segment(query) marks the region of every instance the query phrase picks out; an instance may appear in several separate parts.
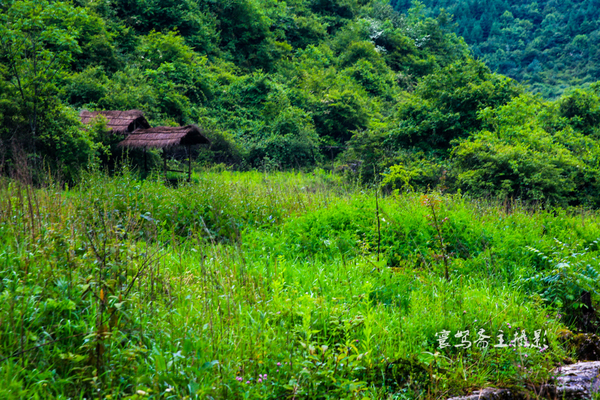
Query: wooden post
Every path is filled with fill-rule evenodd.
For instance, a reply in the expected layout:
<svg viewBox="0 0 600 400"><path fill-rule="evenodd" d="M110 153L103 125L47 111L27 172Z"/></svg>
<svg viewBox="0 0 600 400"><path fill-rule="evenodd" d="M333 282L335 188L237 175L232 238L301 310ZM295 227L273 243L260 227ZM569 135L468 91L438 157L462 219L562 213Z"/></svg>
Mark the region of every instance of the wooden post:
<svg viewBox="0 0 600 400"><path fill-rule="evenodd" d="M163 155L164 173L165 179L167 179L167 160L166 149L163 149Z"/></svg>
<svg viewBox="0 0 600 400"><path fill-rule="evenodd" d="M188 182L191 182L191 146L189 145L187 146L188 156Z"/></svg>

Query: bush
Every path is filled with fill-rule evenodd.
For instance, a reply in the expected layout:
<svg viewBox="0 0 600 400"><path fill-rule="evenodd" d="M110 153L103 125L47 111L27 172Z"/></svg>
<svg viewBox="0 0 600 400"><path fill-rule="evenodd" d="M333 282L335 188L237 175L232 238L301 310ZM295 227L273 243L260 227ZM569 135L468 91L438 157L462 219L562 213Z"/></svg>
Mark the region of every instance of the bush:
<svg viewBox="0 0 600 400"><path fill-rule="evenodd" d="M274 121L263 128L263 132L254 139L249 151L248 160L253 166L260 166L263 161L267 159L281 168L299 168L314 165L319 158L319 139L315 131L310 118L304 111L294 107L290 107L278 114Z"/></svg>
<svg viewBox="0 0 600 400"><path fill-rule="evenodd" d="M100 155L109 151L106 142L106 120L101 118L86 128L82 127L77 111L58 103L52 105L40 120L40 128L37 145L40 152L52 171L58 172L65 180L73 182L79 173L81 169L98 164Z"/></svg>
<svg viewBox="0 0 600 400"><path fill-rule="evenodd" d="M458 187L469 191L477 196L490 196L504 198L519 198L523 200L566 205L571 204L595 204L596 200L589 196L589 191L596 185L598 170L594 160L599 151L598 146L580 133L574 132L572 128L556 121L553 105L545 103L529 95L524 95L516 98L507 105L493 109L485 109L479 114L482 122L488 130L484 130L459 143L453 151L452 161L455 169Z"/></svg>

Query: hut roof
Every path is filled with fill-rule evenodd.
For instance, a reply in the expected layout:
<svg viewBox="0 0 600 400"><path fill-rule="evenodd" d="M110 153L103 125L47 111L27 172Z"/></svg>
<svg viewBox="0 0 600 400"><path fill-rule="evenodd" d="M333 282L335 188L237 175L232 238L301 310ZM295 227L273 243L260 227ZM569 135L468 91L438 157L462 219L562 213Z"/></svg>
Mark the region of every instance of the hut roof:
<svg viewBox="0 0 600 400"><path fill-rule="evenodd" d="M121 146L133 148L166 148L179 145L210 144L209 140L196 125L188 125L180 127L158 127L146 129L137 129L124 140L118 144Z"/></svg>
<svg viewBox="0 0 600 400"><path fill-rule="evenodd" d="M95 111L91 112L85 110L80 113L80 117L83 124L88 124L92 119L98 115L102 115L107 118L107 128L115 134L120 134L124 135L129 133L138 128L150 128L150 125L145 118L142 111L138 110L116 111Z"/></svg>

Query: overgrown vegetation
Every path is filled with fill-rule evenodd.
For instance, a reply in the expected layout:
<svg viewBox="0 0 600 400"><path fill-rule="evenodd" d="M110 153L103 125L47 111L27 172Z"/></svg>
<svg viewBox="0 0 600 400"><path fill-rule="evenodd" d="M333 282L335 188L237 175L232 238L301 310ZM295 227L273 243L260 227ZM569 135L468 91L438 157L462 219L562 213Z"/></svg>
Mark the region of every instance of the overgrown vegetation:
<svg viewBox="0 0 600 400"><path fill-rule="evenodd" d="M473 59L464 41L453 33L452 17L443 11L430 18L422 4L416 2L401 15L383 0L326 0L297 1L235 0L224 2L193 0L176 4L139 2L71 3L52 0L11 0L0 5L0 156L12 169L23 150L37 171L45 165L73 183L82 168L100 165L113 171L121 152L114 145L118 138L107 136L100 125L81 128L76 111L82 109L142 109L152 125L200 124L208 133L213 143L211 150L202 149L200 159L206 166L221 162L238 170L307 170L320 167L353 171L369 184L384 173L389 187L419 190L438 188L448 192L467 192L476 196L532 201L550 205L597 207L599 98L597 83L568 91L552 102L531 94L514 80L492 72L483 62ZM134 161L143 159L132 153L129 158Z"/></svg>
<svg viewBox="0 0 600 400"><path fill-rule="evenodd" d="M67 166L72 172L98 154L96 144L102 140L79 126L74 109L141 109L152 125L197 123L214 132L216 142L227 142L217 149L233 152L209 161L235 162L238 167L300 168L313 166L323 159L325 147L343 148L354 131L368 128L383 118L396 102L402 89L415 84L418 78L454 61L467 57L466 46L443 26L442 21L398 14L385 2L377 0L290 1L236 0L224 2L196 0L182 2L67 2L51 0L11 0L0 5L0 72L2 79L0 94L0 137L9 156L14 140L29 153L57 166ZM79 146L79 150L73 154L61 152L62 148ZM236 152L241 147L243 159ZM424 35L432 39L421 42Z"/></svg>
<svg viewBox="0 0 600 400"><path fill-rule="evenodd" d="M275 398L279 397L328 398L367 396L374 398L436 398L462 393L488 384L532 387L550 378L550 371L568 355L557 338L562 328L578 326L578 294L565 279L567 292L545 286L557 265L543 262L527 246L551 253L556 240L585 247L589 260L596 255L600 229L595 212L540 209L481 202L458 195L397 193L380 198L376 207L374 194L320 170L312 174L204 172L194 176L194 183L172 189L153 179L141 181L126 171L113 179L100 174L88 175L73 189L63 190L51 184L39 190L10 179L1 181L0 212L0 388L3 398L41 397L164 398ZM453 347L462 342L457 333L469 330L471 348ZM488 348L476 345L477 331L491 337ZM439 333L450 331L450 347L440 348ZM541 333L539 347L524 347L523 332L533 346L535 332ZM587 279L580 289L597 291L598 281ZM495 348L501 333L509 347Z"/></svg>
<svg viewBox="0 0 600 400"><path fill-rule="evenodd" d="M444 398L490 384L532 390L551 379L552 368L580 354L560 341L568 330L598 332L598 224L600 85L568 90L556 100L546 100L473 58L446 12L429 18L419 2L400 15L384 0L261 0L107 1L7 0L0 5L0 398L379 398L383 399ZM174 177L136 172L146 156L119 151L103 117L83 128L76 113L82 109L141 109L152 125L200 124L210 135L211 149L200 149L192 182L173 185ZM159 157L151 152L147 158L150 171Z"/></svg>

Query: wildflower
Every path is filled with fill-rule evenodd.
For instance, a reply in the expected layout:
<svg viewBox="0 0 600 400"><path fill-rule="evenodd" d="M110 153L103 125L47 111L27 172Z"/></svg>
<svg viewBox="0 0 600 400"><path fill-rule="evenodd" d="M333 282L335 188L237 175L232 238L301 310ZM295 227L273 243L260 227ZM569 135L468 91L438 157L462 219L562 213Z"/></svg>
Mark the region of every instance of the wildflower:
<svg viewBox="0 0 600 400"><path fill-rule="evenodd" d="M258 380L258 383L262 383L262 379L260 377Z"/></svg>
<svg viewBox="0 0 600 400"><path fill-rule="evenodd" d="M276 362L278 363L275 365L280 366L282 365L281 362Z"/></svg>
<svg viewBox="0 0 600 400"><path fill-rule="evenodd" d="M524 354L525 357L528 357L528 354Z"/></svg>
<svg viewBox="0 0 600 400"><path fill-rule="evenodd" d="M238 376L237 378L236 376L236 380L240 382L244 381L243 380L243 378Z"/></svg>
<svg viewBox="0 0 600 400"><path fill-rule="evenodd" d="M266 381L267 377L267 374L264 374L263 376L263 380L264 378Z"/></svg>
<svg viewBox="0 0 600 400"><path fill-rule="evenodd" d="M246 381L246 384L250 384L250 381Z"/></svg>
<svg viewBox="0 0 600 400"><path fill-rule="evenodd" d="M463 314L466 314L468 312L465 310L464 309Z"/></svg>

